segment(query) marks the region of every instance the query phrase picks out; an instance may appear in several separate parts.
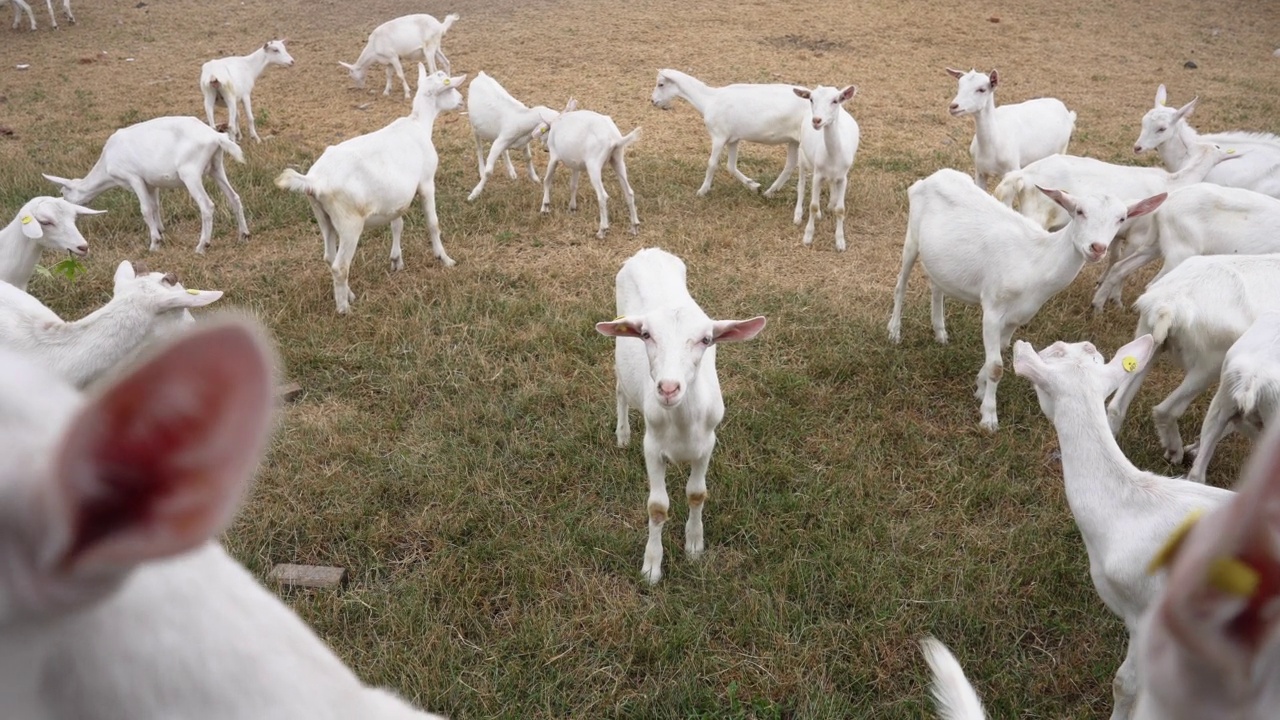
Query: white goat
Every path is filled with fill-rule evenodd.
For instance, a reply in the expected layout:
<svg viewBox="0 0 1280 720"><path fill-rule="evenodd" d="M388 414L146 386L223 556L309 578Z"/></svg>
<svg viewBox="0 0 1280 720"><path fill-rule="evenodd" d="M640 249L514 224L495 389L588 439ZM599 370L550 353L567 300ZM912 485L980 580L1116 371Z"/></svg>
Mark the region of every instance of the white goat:
<svg viewBox="0 0 1280 720"><path fill-rule="evenodd" d="M474 201L480 194L495 169L499 154L504 158L508 175L516 180L517 174L510 158L510 149L524 149L528 165L528 177L536 183L540 181L534 166L531 144L533 131L542 123L550 124L561 114L543 105L529 108L512 96L495 80L481 71L469 84L467 96L467 113L474 133L480 180L468 196L468 201ZM484 155L483 142L492 142L487 161Z"/></svg>
<svg viewBox="0 0 1280 720"><path fill-rule="evenodd" d="M229 524L266 447L271 421L273 362L261 332L242 322L225 322L185 334L140 365L85 397L57 376L18 353L0 349L0 514L5 518L0 553L6 560L0 579L0 691L7 716L17 718L177 718L209 720L230 718L416 720L432 718L387 692L365 687L303 621L212 540Z"/></svg>
<svg viewBox="0 0 1280 720"><path fill-rule="evenodd" d="M920 639L920 646L933 677L931 691L941 720L986 720L986 713L976 692L965 676L962 667L947 647L933 636Z"/></svg>
<svg viewBox="0 0 1280 720"><path fill-rule="evenodd" d="M1163 267L1154 279L1160 279L1188 258L1199 255L1233 254L1246 255L1280 253L1280 200L1253 191L1207 183L1198 183L1170 193L1169 198L1139 232L1135 227L1128 235L1128 255L1115 263L1103 274L1092 302L1094 310L1102 310L1108 299L1120 304L1122 284L1126 278L1150 262L1163 257Z"/></svg>
<svg viewBox="0 0 1280 720"><path fill-rule="evenodd" d="M77 321L65 322L37 299L12 285L0 282L0 346L20 351L38 360L42 366L77 387L84 387L131 355L156 333L157 327L179 325L186 319L189 308L206 306L222 297L222 291L185 290L173 274L152 273L136 274L132 265L124 260L115 271L113 297L106 305Z"/></svg>
<svg viewBox="0 0 1280 720"><path fill-rule="evenodd" d="M1041 98L996 107L995 91L999 81L998 72L993 69L990 74L946 68L947 73L958 80L958 92L948 108L953 117L971 115L975 122L975 134L969 148L974 161L974 181L985 191L990 179L998 180L1008 173L1056 153L1065 153L1074 129L1076 114L1056 98Z"/></svg>
<svg viewBox="0 0 1280 720"><path fill-rule="evenodd" d="M235 142L193 117L169 116L145 121L117 130L107 139L99 159L84 178L70 179L45 174L45 178L62 187L62 196L73 203L85 204L113 187L129 188L139 199L142 215L149 229L152 251L159 250L164 232L159 193L160 188L185 187L198 205L201 216L201 233L196 252L202 255L211 243L214 205L203 185L204 175L212 176L235 213L241 240L247 240L250 234L240 198L228 180L225 169L224 153L244 163L243 151Z"/></svg>
<svg viewBox="0 0 1280 720"><path fill-rule="evenodd" d="M803 235L803 245L812 244L815 226L815 216L821 218L820 193L823 182L828 185L829 207L836 219L835 244L838 252L847 249L844 234L845 205L848 177L857 152L860 136L858 124L842 105L854 97L858 89L851 84L843 89L817 85L814 89L794 88L795 95L809 101L811 106L810 121L803 126L801 145L801 157L797 183L797 198L794 215L794 223L799 225L803 217L804 183L805 171L809 172L812 178L808 222Z"/></svg>
<svg viewBox="0 0 1280 720"><path fill-rule="evenodd" d="M293 67L294 60L285 47L286 39L268 41L249 55L225 57L208 61L202 66L200 84L209 125L215 128L215 103L222 103L229 111L228 133L233 140L240 140L237 100L243 103L250 136L257 141L262 141L257 133L250 95L256 81L270 65Z"/></svg>
<svg viewBox="0 0 1280 720"><path fill-rule="evenodd" d="M1239 720L1270 720L1280 705L1280 635L1277 631L1276 599L1280 592L1280 547L1275 543L1280 531L1280 434L1273 428L1255 454L1233 500L1197 522L1161 559L1166 564L1173 555L1164 593L1149 609L1141 627L1138 651L1144 670L1135 716L1140 720L1201 720L1207 718Z"/></svg>
<svg viewBox="0 0 1280 720"><path fill-rule="evenodd" d="M1110 432L1103 402L1123 381L1146 369L1155 352L1155 340L1144 335L1119 349L1109 363L1090 343L1056 343L1038 353L1025 341L1016 342L1013 353L1013 371L1033 383L1042 411L1054 425L1058 435L1066 497L1088 553L1091 580L1106 606L1124 622L1130 636L1125 659L1115 675L1113 720L1130 718L1142 674L1137 635L1142 614L1155 600L1163 583L1146 569L1173 530L1193 511L1211 509L1229 501L1231 491L1141 471L1128 460Z"/></svg>
<svg viewBox="0 0 1280 720"><path fill-rule="evenodd" d="M959 171L945 169L913 184L909 190L909 216L901 269L895 291L893 311L887 329L894 344L900 341L901 316L907 281L918 256L924 264L932 287L932 322L937 342L947 343L944 312L944 296L982 306L985 361L977 376L977 396L981 401L981 426L990 431L997 431L996 390L1003 372L1002 349L1008 346L1014 330L1030 321L1047 300L1067 286L1077 275L1087 259L1095 263L1103 258L1118 229L1128 220L1154 211L1166 197L1162 194L1128 205L1113 196L1074 196L1053 189L1040 190L1068 211L1072 221L1052 234L995 200Z"/></svg>
<svg viewBox="0 0 1280 720"><path fill-rule="evenodd" d="M641 574L650 584L660 581L663 552L661 534L671 508L665 481L667 462L689 463L692 469L685 489L690 513L686 524L685 551L692 560L704 551L702 512L707 496L706 475L716 440L715 429L723 418L724 405L716 369L716 344L750 340L764 328L766 320L762 315L748 320L711 320L688 293L685 265L678 257L657 248L642 249L624 263L616 278L617 320L597 323L596 330L615 339L617 445L624 448L630 441L629 407L641 409L645 423L644 454L650 489L647 503L649 531Z"/></svg>
<svg viewBox="0 0 1280 720"><path fill-rule="evenodd" d="M1280 255L1239 256L1214 255L1190 258L1159 280L1152 283L1134 305L1140 314L1135 336L1153 334L1159 350L1169 349L1186 374L1181 384L1152 410L1153 420L1167 459L1174 464L1181 463L1185 452L1195 452L1195 447L1184 448L1178 428L1178 420L1193 400L1219 378L1226 353L1264 311L1280 311ZM1148 368L1130 376L1107 406L1113 432L1118 432L1124 421L1128 408L1147 374Z"/></svg>
<svg viewBox="0 0 1280 720"><path fill-rule="evenodd" d="M1009 207L1014 207L1041 226L1050 229L1062 226L1068 219L1061 207L1045 199L1035 186L1060 188L1070 192L1087 191L1112 194L1122 198L1146 197L1156 193L1167 192L1201 182L1209 171L1219 163L1227 160L1238 161L1239 157L1232 150L1222 149L1211 143L1200 143L1192 147L1191 160L1178 171L1170 172L1161 168L1117 165L1092 158L1067 155L1053 155L1006 174L994 190L994 196Z"/></svg>
<svg viewBox="0 0 1280 720"><path fill-rule="evenodd" d="M383 94L389 95L392 85L392 70L402 83L406 100L412 96L403 71L401 60L426 62L433 74L438 70L437 61L441 64L446 75L451 74L451 65L440 46L443 36L460 16L453 13L446 16L443 22L428 14L416 14L399 17L381 24L370 33L367 43L354 64L339 62L346 69L359 88L364 88L367 70L374 62L383 64L386 74L386 84Z"/></svg>
<svg viewBox="0 0 1280 720"><path fill-rule="evenodd" d="M712 147L704 182L696 193L701 197L709 193L722 151L728 146L728 169L730 174L754 192L760 188L760 184L741 173L737 167L738 142L745 141L771 145L787 144L787 159L781 173L763 195L770 197L784 185L797 165L802 126L808 120L809 104L795 95L790 84L735 84L719 87L712 87L689 75L673 69L658 70L656 85L651 97L653 104L663 109L669 109L672 101L678 97L684 98L699 112L712 139Z"/></svg>
<svg viewBox="0 0 1280 720"><path fill-rule="evenodd" d="M348 284L349 269L363 229L390 224L393 239L390 257L393 271L404 269L400 243L404 214L416 196L421 194L434 254L447 268L455 264L442 246L435 196L435 177L440 159L431 138L435 119L442 112L458 108L463 100L457 87L465 81L466 75L451 78L440 70L429 76L419 63L418 86L411 115L397 119L382 129L328 147L305 175L288 168L275 179L279 188L305 193L319 225L324 243L324 258L331 268L337 312L345 315L355 297Z"/></svg>
<svg viewBox="0 0 1280 720"><path fill-rule="evenodd" d="M88 254L88 244L76 225L78 215L95 215L106 213L77 205L60 198L39 196L28 201L9 224L0 232L0 280L25 291L43 248L58 251L64 250L81 258Z"/></svg>
<svg viewBox="0 0 1280 720"><path fill-rule="evenodd" d="M1209 463L1219 441L1234 429L1244 429L1255 435L1273 422L1280 408L1280 312L1273 311L1262 314L1230 348L1224 357L1218 389L1204 418L1194 461L1187 477L1194 482L1205 482Z"/></svg>
<svg viewBox="0 0 1280 720"><path fill-rule="evenodd" d="M30 20L32 31L38 30L31 5L25 0L10 0L13 5L14 16L13 29L17 29L20 24L21 15L24 11ZM69 0L62 0L62 6L69 22L75 24L76 20L73 16ZM52 0L45 0L50 15L52 28L57 29L58 25L53 6ZM0 0L0 5L4 4Z"/></svg>
<svg viewBox="0 0 1280 720"><path fill-rule="evenodd" d="M608 195L603 185L602 176L604 165L610 163L617 175L630 215L630 232L637 235L639 222L636 210L634 192L629 182L625 162L625 149L641 137L640 126L623 137L611 117L592 111L567 109L553 123L541 123L532 133L533 137L542 137L549 152L549 159L543 182L542 214L550 214L550 194L554 171L558 163L563 163L571 169L569 210L574 212L577 207L577 191L580 172L585 170L597 196L599 207L600 219L597 237L603 239L609 226L607 207Z"/></svg>
<svg viewBox="0 0 1280 720"><path fill-rule="evenodd" d="M1191 148L1198 142L1213 142L1226 149L1238 151L1243 155L1240 161L1229 165L1215 168L1205 177L1205 181L1221 185L1253 190L1280 199L1280 136L1267 133L1236 131L1201 135L1185 121L1194 111L1198 97L1176 110L1165 105L1167 97L1165 86L1160 84L1155 96L1155 106L1142 118L1142 131L1134 147L1135 154L1156 148L1166 168L1176 171L1190 163Z"/></svg>

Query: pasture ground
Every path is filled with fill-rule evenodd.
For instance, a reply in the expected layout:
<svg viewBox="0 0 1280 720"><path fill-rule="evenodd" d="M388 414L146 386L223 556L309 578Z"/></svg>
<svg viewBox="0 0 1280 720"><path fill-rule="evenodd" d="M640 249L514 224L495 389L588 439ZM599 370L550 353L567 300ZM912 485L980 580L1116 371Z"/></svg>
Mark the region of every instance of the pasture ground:
<svg viewBox="0 0 1280 720"><path fill-rule="evenodd" d="M971 385L982 359L978 311L950 305L951 345L933 344L922 275L913 277L900 348L889 345L884 330L898 267L909 183L944 166L968 170L972 121L946 115L955 86L943 66L1000 68L1002 102L1055 94L1079 113L1072 151L1124 163L1159 82L1177 103L1201 96L1194 123L1203 131L1237 128L1280 131L1280 3L1247 0L1143 2L855 2L822 4L459 0L451 5L399 2L97 0L77 3L78 25L37 33L0 31L0 143L0 208L8 219L29 196L53 193L40 172L75 177L88 170L112 129L157 115L203 113L197 82L201 62L287 35L297 66L267 71L253 94L264 144L244 143L249 163L229 167L254 232L241 246L221 196L210 254L194 256L199 213L180 191L164 192L168 245L151 255L135 197L115 190L97 201L109 214L80 223L93 248L85 277L35 280L31 290L65 317L79 317L108 299L114 264L127 257L179 275L188 286L226 290L221 306L252 312L275 333L287 373L307 390L281 413L270 456L226 544L260 577L277 561L343 565L354 573L347 589L286 598L364 678L453 717L917 718L931 715L916 638L932 632L953 647L996 718L1105 717L1126 634L1092 591L1083 547L1064 500L1054 435L1027 382L1008 372L1000 390L1001 431L982 433ZM566 212L567 172L557 173L552 216L538 216L539 187L499 175L475 204L464 202L477 174L465 116L447 114L437 125L439 208L446 248L460 264L446 271L431 256L420 211L406 216L404 273L389 273L387 230L366 232L351 275L358 298L350 317L337 317L317 229L304 200L272 185L282 167L307 167L327 145L380 127L409 109L399 95L355 90L335 61L355 59L369 31L384 19L415 11L462 13L444 44L457 72L488 71L523 101L560 107L569 95L645 135L627 155L643 225L638 238L625 233L625 207L609 174L613 231L595 240L595 200L585 181L580 212ZM674 472L664 580L654 589L640 582L646 489L638 438L625 451L614 448L612 346L591 325L614 316L613 277L622 259L657 244L686 259L693 293L714 317L769 316L769 327L751 344L724 347L719 364L729 408L710 473L706 559L684 559L682 476ZM793 188L771 201L749 193L721 170L709 198L695 198L710 143L695 112L683 102L664 114L647 101L658 67L678 67L710 82L857 83L851 108L864 136L849 188L848 253L834 253L830 220L807 250L791 221ZM1098 268L1091 267L1018 335L1036 344L1089 339L1109 353L1131 336L1132 311L1086 312ZM1140 396L1120 443L1139 466L1165 473L1147 411L1178 379L1166 362ZM767 184L782 166L782 149L743 145L742 169ZM1217 455L1211 481L1233 483L1248 446L1233 439ZM1196 434L1207 396L1183 420L1184 437Z"/></svg>

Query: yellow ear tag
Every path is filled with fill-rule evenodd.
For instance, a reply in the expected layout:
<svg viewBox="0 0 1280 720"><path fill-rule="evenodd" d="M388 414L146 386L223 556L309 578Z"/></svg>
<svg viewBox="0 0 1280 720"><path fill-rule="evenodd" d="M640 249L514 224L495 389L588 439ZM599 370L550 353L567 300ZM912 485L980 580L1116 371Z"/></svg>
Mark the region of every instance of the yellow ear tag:
<svg viewBox="0 0 1280 720"><path fill-rule="evenodd" d="M446 77L443 82L444 86L449 86L451 83L451 79Z"/></svg>
<svg viewBox="0 0 1280 720"><path fill-rule="evenodd" d="M29 224L33 221L33 217L30 215L24 215L21 219L21 224L25 225Z"/></svg>
<svg viewBox="0 0 1280 720"><path fill-rule="evenodd" d="M1214 587L1224 592L1246 598L1252 597L1256 592L1260 583L1260 575L1255 569L1238 559L1226 557L1215 560L1210 566L1207 580Z"/></svg>
<svg viewBox="0 0 1280 720"><path fill-rule="evenodd" d="M615 318L614 321L615 322L625 319L626 315L620 315Z"/></svg>
<svg viewBox="0 0 1280 720"><path fill-rule="evenodd" d="M1198 508L1190 513L1174 530L1164 544L1156 553L1147 567L1147 574L1153 574L1158 570L1168 565L1176 555L1183 541L1192 528L1204 513L1204 509Z"/></svg>
<svg viewBox="0 0 1280 720"><path fill-rule="evenodd" d="M1235 149L1231 148L1233 149L1229 149L1225 152L1228 154L1233 154L1236 152Z"/></svg>
<svg viewBox="0 0 1280 720"><path fill-rule="evenodd" d="M196 289L186 289L186 292L191 295L199 295L201 291Z"/></svg>
<svg viewBox="0 0 1280 720"><path fill-rule="evenodd" d="M1125 356L1122 360L1122 366L1125 372L1134 372L1137 367L1137 359L1133 356Z"/></svg>

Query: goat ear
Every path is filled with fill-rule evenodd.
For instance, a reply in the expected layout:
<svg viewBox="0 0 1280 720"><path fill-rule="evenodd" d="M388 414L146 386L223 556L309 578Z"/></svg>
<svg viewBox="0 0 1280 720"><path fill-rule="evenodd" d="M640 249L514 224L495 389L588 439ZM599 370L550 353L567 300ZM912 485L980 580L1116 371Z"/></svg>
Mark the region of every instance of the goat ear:
<svg viewBox="0 0 1280 720"><path fill-rule="evenodd" d="M53 183L59 186L64 187L68 186L74 183L73 180L47 174L42 174L43 177Z"/></svg>
<svg viewBox="0 0 1280 720"><path fill-rule="evenodd" d="M1198 101L1198 95L1175 112L1174 121L1184 120L1184 119L1192 114Z"/></svg>
<svg viewBox="0 0 1280 720"><path fill-rule="evenodd" d="M996 69L992 69L989 75L990 85L993 89L997 86L999 81L998 72Z"/></svg>
<svg viewBox="0 0 1280 720"><path fill-rule="evenodd" d="M338 60L338 64L342 67L352 72L355 68L352 64L349 64Z"/></svg>
<svg viewBox="0 0 1280 720"><path fill-rule="evenodd" d="M1167 91L1164 84L1160 84L1157 89L1154 101L1155 107L1161 107L1165 106L1167 99Z"/></svg>
<svg viewBox="0 0 1280 720"><path fill-rule="evenodd" d="M42 225L32 212L25 212L20 215L19 221L22 233L26 237L30 239L37 239L42 238L44 234Z"/></svg>
<svg viewBox="0 0 1280 720"><path fill-rule="evenodd" d="M575 98L571 97L567 102L564 111L565 113L575 111L578 107L578 102Z"/></svg>
<svg viewBox="0 0 1280 720"><path fill-rule="evenodd" d="M1014 343L1012 355L1013 367L1015 374L1021 377L1025 377L1035 383L1041 382L1047 375L1047 367L1032 345L1025 341L1019 340Z"/></svg>
<svg viewBox="0 0 1280 720"><path fill-rule="evenodd" d="M1077 207L1075 200L1071 195L1061 190L1045 188L1037 185L1037 189L1043 193L1064 209L1073 215Z"/></svg>
<svg viewBox="0 0 1280 720"><path fill-rule="evenodd" d="M113 279L113 284L117 292L122 283L126 282L135 278L137 274L133 266L129 261L125 260L120 262L115 271Z"/></svg>
<svg viewBox="0 0 1280 720"><path fill-rule="evenodd" d="M71 205L77 215L96 215L105 214L107 210L98 210L70 203L67 203Z"/></svg>
<svg viewBox="0 0 1280 720"><path fill-rule="evenodd" d="M766 324L766 319L763 315L746 320L721 320L713 322L713 337L715 342L738 342L752 339L762 331Z"/></svg>
<svg viewBox="0 0 1280 720"><path fill-rule="evenodd" d="M964 71L948 67L945 68L945 72L955 79L959 79L965 75Z"/></svg>
<svg viewBox="0 0 1280 720"><path fill-rule="evenodd" d="M420 90L424 87L428 76L426 68L423 63L418 63L418 80L417 85Z"/></svg>
<svg viewBox="0 0 1280 720"><path fill-rule="evenodd" d="M597 331L603 335L615 337L641 337L643 320L642 318L634 318L620 317L612 321L604 322L600 322L595 325Z"/></svg>
<svg viewBox="0 0 1280 720"><path fill-rule="evenodd" d="M811 96L811 92L807 89L798 87L793 87L793 92L799 97L806 100L809 100Z"/></svg>
<svg viewBox="0 0 1280 720"><path fill-rule="evenodd" d="M187 288L181 294L173 293L172 307L176 308L189 308L206 306L218 300L223 297L224 293L216 290L210 291L191 289Z"/></svg>
<svg viewBox="0 0 1280 720"><path fill-rule="evenodd" d="M451 84L455 87L459 87L465 82L467 78L466 73L461 75L450 77Z"/></svg>
<svg viewBox="0 0 1280 720"><path fill-rule="evenodd" d="M1126 217L1130 219L1151 213L1160 207L1168 197L1168 193L1160 193L1160 194L1143 199L1129 206Z"/></svg>
<svg viewBox="0 0 1280 720"><path fill-rule="evenodd" d="M1147 334L1139 337L1118 349L1113 357L1106 367L1112 382L1111 390L1118 388L1129 375L1140 372L1147 366L1155 352L1155 343L1152 335Z"/></svg>
<svg viewBox="0 0 1280 720"><path fill-rule="evenodd" d="M251 325L228 321L184 336L93 396L67 429L55 462L58 484L55 501L65 519L66 541L53 560L65 570L94 574L124 570L146 561L185 553L207 542L229 523L263 452L271 418L273 361L266 343Z"/></svg>
<svg viewBox="0 0 1280 720"><path fill-rule="evenodd" d="M852 99L857 94L857 87L854 85L850 85L843 89L838 97L838 102L843 103Z"/></svg>

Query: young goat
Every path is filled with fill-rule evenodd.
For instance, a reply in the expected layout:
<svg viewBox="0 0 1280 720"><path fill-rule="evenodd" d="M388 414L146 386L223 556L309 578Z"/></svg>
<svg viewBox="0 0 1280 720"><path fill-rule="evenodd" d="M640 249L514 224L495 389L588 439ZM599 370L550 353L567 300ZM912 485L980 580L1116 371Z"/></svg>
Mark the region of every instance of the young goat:
<svg viewBox="0 0 1280 720"><path fill-rule="evenodd" d="M431 136L435 119L442 112L458 108L463 100L457 88L467 76L450 77L440 70L429 76L419 63L418 86L411 115L396 120L380 130L328 147L305 175L286 168L275 180L279 188L305 194L319 225L324 243L324 258L331 268L337 313L345 314L355 297L348 284L349 269L363 229L390 224L393 239L390 257L393 271L404 269L400 242L405 211L420 193L434 254L447 268L455 264L442 246L435 196L435 175L440 161Z"/></svg>
<svg viewBox="0 0 1280 720"><path fill-rule="evenodd" d="M1126 278L1150 262L1163 257L1163 266L1154 279L1159 280L1188 258L1193 256L1226 254L1251 255L1280 252L1280 200L1253 191L1207 183L1197 183L1170 193L1168 199L1140 230L1136 228L1128 234L1128 255L1114 263L1102 276L1092 301L1095 310L1101 310L1109 299L1121 305L1121 287Z"/></svg>
<svg viewBox="0 0 1280 720"><path fill-rule="evenodd" d="M670 508L665 479L667 462L690 463L691 471L686 488L689 510L684 547L691 560L700 556L704 549L702 510L707 497L706 475L716 440L715 430L724 416L724 405L716 369L716 346L720 343L750 340L764 328L766 320L762 315L748 320L711 320L688 293L685 265L678 257L654 247L640 251L625 262L616 277L617 320L597 323L598 332L616 338L615 353L617 419L616 436L619 448L630 443L629 407L641 409L645 421L644 454L650 489L647 503L649 531L641 574L651 585L660 581L663 552L661 536Z"/></svg>
<svg viewBox="0 0 1280 720"><path fill-rule="evenodd" d="M28 201L9 224L0 231L0 280L25 291L43 248L58 251L65 250L74 256L85 257L89 249L86 241L76 225L78 215L98 215L106 212L79 206L61 198L39 196Z"/></svg>
<svg viewBox="0 0 1280 720"><path fill-rule="evenodd" d="M990 431L997 431L996 390L1003 372L1002 349L1007 347L1015 330L1033 318L1043 304L1074 280L1087 259L1093 263L1103 259L1113 238L1127 220L1153 212L1166 197L1161 194L1127 206L1111 195L1075 197L1056 190L1040 189L1066 210L1073 221L1052 234L998 202L959 171L943 169L912 185L909 191L909 216L901 269L895 291L893 311L888 326L891 341L898 343L907 281L917 257L924 263L932 288L932 322L937 342L946 343L944 297L982 306L985 361L977 376L977 396L981 401L981 426Z"/></svg>
<svg viewBox="0 0 1280 720"><path fill-rule="evenodd" d="M958 80L958 92L948 108L953 117L971 115L975 122L975 134L969 148L974 161L974 181L985 191L990 179L998 180L1008 173L1056 153L1065 153L1074 129L1076 113L1067 109L1064 103L1054 98L1041 98L996 107L995 91L1000 79L994 68L990 74L946 68L947 73Z"/></svg>
<svg viewBox="0 0 1280 720"><path fill-rule="evenodd" d="M845 205L848 177L857 152L860 136L858 124L842 105L854 97L858 89L851 85L841 90L833 87L819 86L813 89L794 88L795 95L809 101L811 106L811 120L803 128L794 222L800 224L803 214L805 172L809 171L812 178L808 222L803 235L803 245L812 244L815 226L815 216L821 218L820 193L823 182L828 186L829 208L836 219L835 244L838 252L847 249L844 234Z"/></svg>
<svg viewBox="0 0 1280 720"><path fill-rule="evenodd" d="M793 86L782 84L734 84L721 87L711 87L687 74L673 69L658 70L656 85L651 97L653 104L667 110L675 98L680 97L689 102L702 117L712 140L712 147L704 182L696 193L701 197L709 193L722 151L728 146L728 171L753 192L760 190L760 184L741 173L737 167L738 143L744 141L772 145L787 144L787 159L782 171L764 195L769 198L784 185L797 165L802 126L809 119L809 104L795 95Z"/></svg>
<svg viewBox="0 0 1280 720"><path fill-rule="evenodd" d="M210 720L230 718L420 720L431 718L387 692L366 687L299 618L212 540L229 524L265 449L271 424L273 363L261 332L242 322L225 322L191 332L85 398L60 378L18 353L0 349L0 528L0 651L0 691L8 718L176 718Z"/></svg>
<svg viewBox="0 0 1280 720"><path fill-rule="evenodd" d="M1151 336L1142 336L1119 349L1108 363L1090 343L1056 343L1038 353L1027 343L1019 340L1013 350L1014 373L1033 382L1042 411L1057 429L1066 497L1088 553L1091 580L1106 606L1124 622L1130 636L1125 659L1115 675L1113 720L1130 718L1142 675L1139 645L1135 640L1143 612L1155 601L1162 583L1146 569L1172 531L1193 511L1215 508L1229 501L1232 492L1180 479L1164 477L1138 469L1127 459L1110 432L1103 401L1125 380L1146 369L1156 349Z"/></svg>
<svg viewBox="0 0 1280 720"><path fill-rule="evenodd" d="M77 321L65 322L34 297L7 283L0 283L0 345L26 354L38 360L42 366L77 387L84 387L131 355L148 340L170 332L189 318L188 309L207 305L222 297L222 291L185 290L173 274L152 273L136 274L131 264L126 261L120 263L115 273L113 298L106 305Z"/></svg>
<svg viewBox="0 0 1280 720"><path fill-rule="evenodd" d="M159 193L160 188L185 187L198 205L201 216L201 233L196 252L202 255L211 243L214 205L203 185L204 175L211 175L231 206L237 221L241 240L247 240L250 234L240 198L227 178L224 157L226 153L243 164L244 157L240 147L226 136L191 117L170 116L152 119L117 130L106 141L99 159L85 177L73 180L45 174L45 178L62 187L62 196L73 203L85 204L113 187L127 187L139 198L142 215L149 229L152 251L159 250L164 232Z"/></svg>
<svg viewBox="0 0 1280 720"><path fill-rule="evenodd" d="M22 13L25 12L30 21L32 31L38 30L31 5L25 0L12 0L14 15L13 29L18 29ZM69 0L62 0L62 5L67 18L71 24L76 24L76 20L73 16ZM52 28L57 29L58 25L52 0L45 0L50 15Z"/></svg>
<svg viewBox="0 0 1280 720"><path fill-rule="evenodd" d="M270 65L293 67L294 60L285 47L286 40L270 40L249 55L226 57L208 61L202 66L200 84L209 125L215 128L215 103L222 103L229 111L228 135L234 140L240 139L237 100L243 103L250 136L256 141L262 141L257 133L250 95L256 81Z"/></svg>
<svg viewBox="0 0 1280 720"><path fill-rule="evenodd" d="M1154 107L1145 114L1142 120L1142 131L1134 147L1135 154L1156 148L1165 167L1171 170L1179 170L1191 162L1192 149L1198 142L1213 142L1226 149L1238 151L1243 155L1241 161L1213 168L1204 180L1219 185L1249 189L1280 199L1280 136L1267 133L1235 131L1201 135L1185 121L1194 111L1198 97L1176 110L1165 105L1167 97L1166 88L1162 83L1156 93Z"/></svg>
<svg viewBox="0 0 1280 720"><path fill-rule="evenodd" d="M1243 428L1255 435L1273 422L1280 407L1280 311L1262 314L1230 348L1224 358L1218 389L1204 418L1194 461L1187 479L1197 482L1205 483L1208 465L1219 441L1233 430Z"/></svg>
<svg viewBox="0 0 1280 720"><path fill-rule="evenodd" d="M1136 712L1137 720L1203 720L1207 718L1239 720L1267 720L1275 717L1280 701L1280 640L1275 609L1280 586L1280 464L1280 433L1273 428L1255 453L1233 500L1197 522L1180 541L1175 537L1161 562L1172 561L1163 595L1151 605L1142 624L1138 642L1144 672Z"/></svg>
<svg viewBox="0 0 1280 720"><path fill-rule="evenodd" d="M512 96L495 80L481 71L469 84L467 96L467 113L474 133L480 180L468 196L468 201L474 201L480 194L495 169L499 154L504 158L508 175L516 180L517 174L510 158L510 149L524 149L528 165L528 177L536 183L540 181L534 166L531 144L533 131L541 124L551 124L561 113L541 105L529 108ZM486 141L492 143L487 161L484 155L483 145Z"/></svg>
<svg viewBox="0 0 1280 720"><path fill-rule="evenodd" d="M1167 459L1174 464L1182 463L1184 452L1195 452L1195 447L1184 448L1178 428L1178 420L1193 400L1220 377L1226 353L1264 311L1280 311L1280 296L1275 292L1280 283L1280 255L1243 256L1216 255L1190 258L1159 280L1152 283L1134 305L1140 314L1135 336L1152 334L1159 349L1169 349L1186 374L1181 384L1152 410L1153 420ZM1129 377L1108 405L1109 420L1114 433L1121 428L1129 406L1148 373L1148 367Z"/></svg>
<svg viewBox="0 0 1280 720"><path fill-rule="evenodd" d="M451 65L440 46L443 36L460 16L456 12L446 16L443 22L428 14L416 14L399 17L383 23L372 31L365 46L354 64L339 62L346 69L359 88L364 88L366 75L369 66L376 62L385 65L386 83L383 94L389 96L392 86L392 70L402 83L406 100L412 96L402 68L401 59L426 62L433 74L438 70L437 61L442 65L446 75L451 74Z"/></svg>
<svg viewBox="0 0 1280 720"><path fill-rule="evenodd" d="M630 215L630 234L637 235L639 222L636 210L634 192L629 182L625 162L625 149L641 137L640 126L623 137L612 118L592 111L568 109L551 123L541 123L533 132L532 137L542 137L549 152L549 159L543 182L542 214L550 214L550 194L554 171L558 163L563 163L571 169L569 210L574 212L577 207L577 189L580 172L585 170L597 195L600 217L597 238L603 239L609 226L607 207L608 195L603 185L602 176L604 165L610 163L617 175Z"/></svg>

